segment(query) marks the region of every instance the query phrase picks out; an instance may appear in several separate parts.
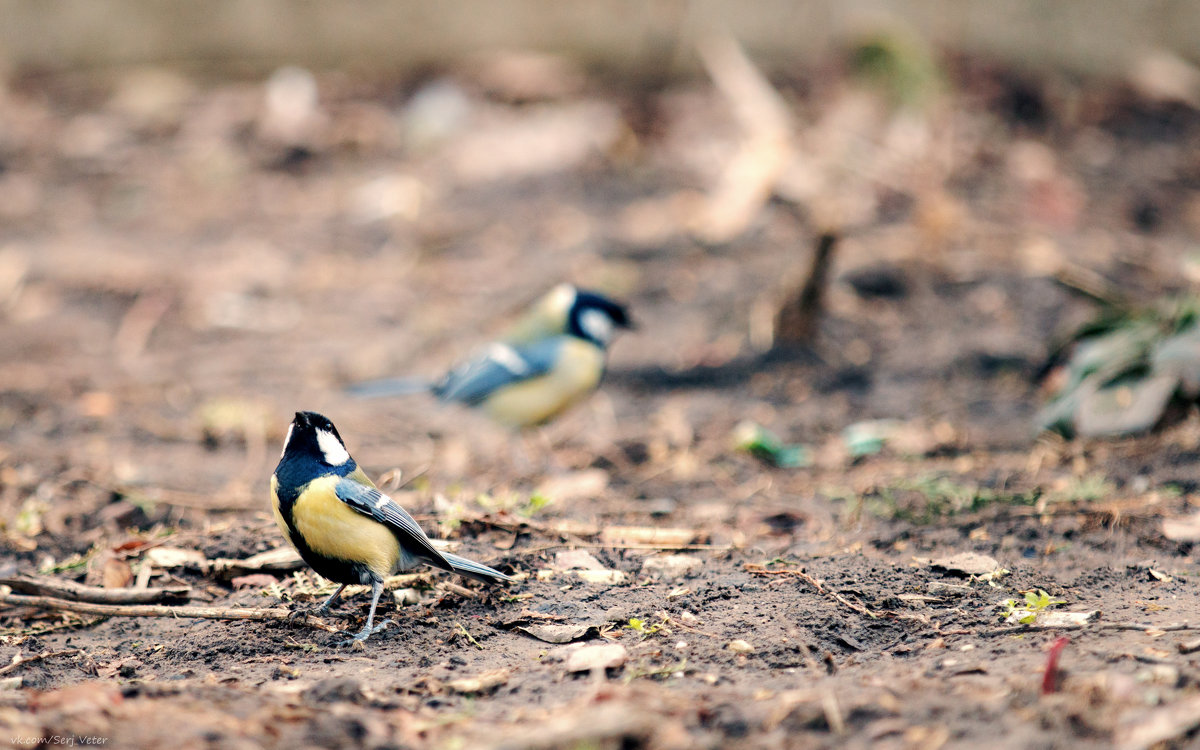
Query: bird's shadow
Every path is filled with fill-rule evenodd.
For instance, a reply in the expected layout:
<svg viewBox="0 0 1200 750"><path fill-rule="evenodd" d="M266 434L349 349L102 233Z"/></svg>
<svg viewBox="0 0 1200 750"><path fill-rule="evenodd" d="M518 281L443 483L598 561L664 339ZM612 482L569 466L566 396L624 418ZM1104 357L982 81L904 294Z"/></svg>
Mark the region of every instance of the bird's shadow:
<svg viewBox="0 0 1200 750"><path fill-rule="evenodd" d="M829 365L815 350L807 346L777 347L760 354L738 357L718 365L699 365L680 370L670 370L658 365L610 370L605 377L610 384L636 391L660 391L702 389L724 389L744 384L760 373L800 367L823 367Z"/></svg>

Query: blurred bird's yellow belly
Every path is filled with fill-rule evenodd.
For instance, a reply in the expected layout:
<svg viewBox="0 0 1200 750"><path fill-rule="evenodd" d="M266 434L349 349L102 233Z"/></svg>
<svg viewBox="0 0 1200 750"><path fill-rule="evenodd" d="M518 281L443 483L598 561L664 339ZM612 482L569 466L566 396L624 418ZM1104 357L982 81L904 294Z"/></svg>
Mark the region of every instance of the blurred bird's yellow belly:
<svg viewBox="0 0 1200 750"><path fill-rule="evenodd" d="M390 575L400 555L399 544L394 534L385 526L354 510L339 499L334 490L338 477L321 477L309 483L292 508L292 524L313 552L326 557L364 564L381 577ZM276 507L276 520L287 535L286 523Z"/></svg>
<svg viewBox="0 0 1200 750"><path fill-rule="evenodd" d="M565 343L553 370L545 375L499 389L484 402L483 409L496 421L514 427L523 427L539 424L549 419L576 402L596 388L603 374L604 352L588 342L569 338Z"/></svg>

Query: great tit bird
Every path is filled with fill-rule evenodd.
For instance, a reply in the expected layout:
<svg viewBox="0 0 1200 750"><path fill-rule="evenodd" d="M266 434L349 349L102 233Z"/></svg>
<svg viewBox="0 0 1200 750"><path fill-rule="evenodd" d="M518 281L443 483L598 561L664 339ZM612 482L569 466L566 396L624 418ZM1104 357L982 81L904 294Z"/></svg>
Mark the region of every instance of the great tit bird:
<svg viewBox="0 0 1200 750"><path fill-rule="evenodd" d="M399 504L380 491L354 461L333 424L325 416L312 412L297 412L286 436L281 457L271 480L273 508L278 526L304 559L318 574L341 585L317 610L325 614L349 583L372 586L372 600L366 624L352 639L361 642L388 625L390 620L373 627L373 619L386 576L424 564L490 583L512 581L510 577L483 564L436 549L419 525Z"/></svg>
<svg viewBox="0 0 1200 750"><path fill-rule="evenodd" d="M497 422L518 429L547 422L597 388L604 372L606 350L618 328L632 328L630 317L623 306L599 294L562 284L543 297L510 331L504 339L491 344L473 358L456 367L435 382L406 378L378 380L350 387L349 392L368 398L430 391L441 400L480 408Z"/></svg>

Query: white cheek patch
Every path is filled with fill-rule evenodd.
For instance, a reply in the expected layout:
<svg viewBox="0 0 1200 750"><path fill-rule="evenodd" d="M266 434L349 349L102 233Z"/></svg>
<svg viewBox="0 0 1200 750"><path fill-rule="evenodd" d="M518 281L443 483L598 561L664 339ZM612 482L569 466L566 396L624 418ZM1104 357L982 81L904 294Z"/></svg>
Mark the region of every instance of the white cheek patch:
<svg viewBox="0 0 1200 750"><path fill-rule="evenodd" d="M522 375L528 372L529 365L513 348L505 344L495 343L488 347L487 357L499 364L514 375Z"/></svg>
<svg viewBox="0 0 1200 750"><path fill-rule="evenodd" d="M317 429L316 433L318 445L323 455L324 462L332 466L337 466L346 463L350 458L349 454L338 438L328 431L321 429Z"/></svg>
<svg viewBox="0 0 1200 750"><path fill-rule="evenodd" d="M286 455L287 449L291 441L293 433L294 428L294 424L290 424L283 443L283 448L281 452L281 458Z"/></svg>
<svg viewBox="0 0 1200 750"><path fill-rule="evenodd" d="M580 326L587 335L603 345L607 345L613 333L614 325L610 317L601 311L593 309L588 309L583 311L580 317Z"/></svg>

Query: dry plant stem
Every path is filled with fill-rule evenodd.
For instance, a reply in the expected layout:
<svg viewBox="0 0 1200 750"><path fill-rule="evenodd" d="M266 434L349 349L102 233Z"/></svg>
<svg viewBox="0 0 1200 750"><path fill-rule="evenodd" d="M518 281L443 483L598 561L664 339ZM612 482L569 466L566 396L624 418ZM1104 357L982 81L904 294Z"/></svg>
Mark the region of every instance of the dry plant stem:
<svg viewBox="0 0 1200 750"><path fill-rule="evenodd" d="M799 345L812 344L823 310L823 301L834 252L840 236L833 232L825 232L818 236L809 271L802 286L782 304L775 319L775 346Z"/></svg>
<svg viewBox="0 0 1200 750"><path fill-rule="evenodd" d="M283 609L242 609L215 607L174 606L145 604L139 605L124 605L104 604L70 601L43 596L30 596L14 594L0 594L0 604L113 617L169 617L188 619L246 620L265 621L288 621L293 612ZM336 631L320 622L311 622L312 626L330 632Z"/></svg>
<svg viewBox="0 0 1200 750"><path fill-rule="evenodd" d="M801 579L812 586L818 593L829 598L858 613L874 619L882 619L885 614L874 612L862 605L858 604L847 599L838 593L825 589L821 582L803 570L789 569L771 570L760 564L747 563L745 569L755 575L778 576L790 576Z"/></svg>
<svg viewBox="0 0 1200 750"><path fill-rule="evenodd" d="M81 652L77 649L69 649L55 652L48 651L25 658L18 658L8 665L0 669L0 676L6 675L16 670L25 665L42 660L62 656L72 656Z"/></svg>
<svg viewBox="0 0 1200 750"><path fill-rule="evenodd" d="M1070 290L1078 293L1100 304L1110 306L1123 306L1128 304L1128 300L1117 287L1098 273L1082 266L1065 264L1052 277L1055 282Z"/></svg>
<svg viewBox="0 0 1200 750"><path fill-rule="evenodd" d="M1023 625L979 631L962 631L961 634L971 635L979 637L991 637L1034 632L1048 632L1073 630L1092 631L1134 631L1177 632L1195 630L1200 630L1200 624L1190 624L1185 622L1159 626L1142 623L1104 623L1058 626ZM960 634L957 632L945 634Z"/></svg>
<svg viewBox="0 0 1200 750"><path fill-rule="evenodd" d="M568 541L548 544L521 550L512 550L510 555L522 555L526 556L557 549L602 549L644 551L701 551L724 552L732 551L737 548L732 545L686 544L665 544L661 545L641 543L635 544L613 544L594 542Z"/></svg>
<svg viewBox="0 0 1200 750"><path fill-rule="evenodd" d="M793 150L791 116L787 105L734 39L725 35L707 39L699 45L700 56L717 89L727 100L743 134L738 150L727 163L717 183L710 189L693 230L702 241L719 244L731 241L747 229L774 193L775 187L791 159Z"/></svg>
<svg viewBox="0 0 1200 750"><path fill-rule="evenodd" d="M83 602L110 604L141 604L154 603L172 600L187 600L192 592L189 587L154 588L135 589L129 588L105 588L85 585L57 579L31 576L0 577L0 586L7 586L22 594L55 597Z"/></svg>

